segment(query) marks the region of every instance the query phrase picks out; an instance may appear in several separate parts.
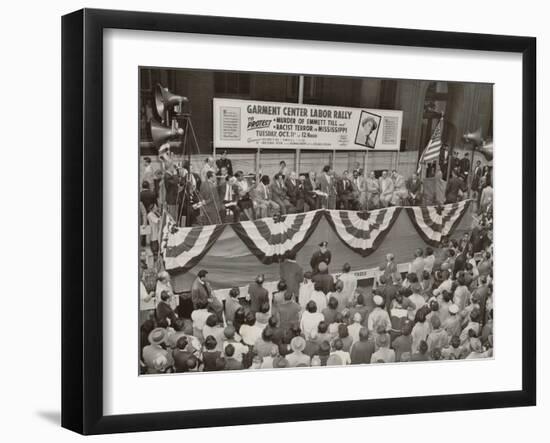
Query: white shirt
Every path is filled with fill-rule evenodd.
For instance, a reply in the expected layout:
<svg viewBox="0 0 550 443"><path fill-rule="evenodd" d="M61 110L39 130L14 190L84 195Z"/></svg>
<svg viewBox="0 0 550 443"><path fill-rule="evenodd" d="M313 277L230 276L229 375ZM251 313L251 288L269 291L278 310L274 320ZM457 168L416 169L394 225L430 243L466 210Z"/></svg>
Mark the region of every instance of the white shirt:
<svg viewBox="0 0 550 443"><path fill-rule="evenodd" d="M317 312L322 312L327 306L327 296L321 291L316 291L314 290L311 295L311 296L310 300L315 302L317 307Z"/></svg>
<svg viewBox="0 0 550 443"><path fill-rule="evenodd" d="M424 258L424 270L425 270L431 273L432 272L435 260L435 256L433 254Z"/></svg>
<svg viewBox="0 0 550 443"><path fill-rule="evenodd" d="M317 332L317 328L320 322L324 320L324 316L319 312L312 313L305 311L302 315L301 324L300 322L300 327L305 336L306 340L311 338L312 333Z"/></svg>
<svg viewBox="0 0 550 443"><path fill-rule="evenodd" d="M352 299L355 292L357 288L357 277L350 272L341 274L338 278L342 282L344 286L341 293L344 293L349 303Z"/></svg>
<svg viewBox="0 0 550 443"><path fill-rule="evenodd" d="M314 285L312 281L308 281L307 283L301 283L299 290L299 295L298 299L299 303L303 310L305 310L307 303L310 301L312 293L314 289Z"/></svg>
<svg viewBox="0 0 550 443"><path fill-rule="evenodd" d="M155 301L154 297L152 297L148 300L146 299L150 296L149 295L144 284L140 280L140 310L143 311L155 309Z"/></svg>

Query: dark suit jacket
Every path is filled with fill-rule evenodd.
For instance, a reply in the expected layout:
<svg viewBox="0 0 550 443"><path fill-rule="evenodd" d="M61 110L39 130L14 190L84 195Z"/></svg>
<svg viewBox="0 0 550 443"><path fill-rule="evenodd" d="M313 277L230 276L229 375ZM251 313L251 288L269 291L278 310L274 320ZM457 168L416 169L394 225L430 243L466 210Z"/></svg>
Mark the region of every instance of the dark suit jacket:
<svg viewBox="0 0 550 443"><path fill-rule="evenodd" d="M295 262L286 260L280 264L280 278L286 281L287 287L287 291L292 292L296 298L298 297L300 284L303 280L303 271L301 267Z"/></svg>
<svg viewBox="0 0 550 443"><path fill-rule="evenodd" d="M300 180L295 180L295 184L288 178L285 182L286 189L287 191L287 195L291 203L296 206L296 203L300 200L304 198L304 191L299 181Z"/></svg>
<svg viewBox="0 0 550 443"><path fill-rule="evenodd" d="M342 179L337 181L337 193L339 198L344 199L349 199L352 197L353 191L353 184L351 180L349 179Z"/></svg>

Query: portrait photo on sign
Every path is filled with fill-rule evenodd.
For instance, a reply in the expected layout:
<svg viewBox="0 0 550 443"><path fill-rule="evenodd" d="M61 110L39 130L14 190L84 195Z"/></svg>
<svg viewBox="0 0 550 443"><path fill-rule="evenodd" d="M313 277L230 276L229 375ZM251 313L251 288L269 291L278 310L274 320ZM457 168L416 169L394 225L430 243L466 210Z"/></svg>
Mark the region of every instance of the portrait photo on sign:
<svg viewBox="0 0 550 443"><path fill-rule="evenodd" d="M357 128L357 135L355 141L356 144L363 146L367 148L375 148L381 120L381 116L366 111L362 111L361 114L359 124Z"/></svg>
<svg viewBox="0 0 550 443"><path fill-rule="evenodd" d="M134 184L139 195L139 258L139 283L138 303L140 344L135 359L140 375L190 373L235 370L271 370L352 365L407 364L494 358L493 203L493 84L434 80L330 76L308 74L223 71L143 66L139 68L139 183Z"/></svg>

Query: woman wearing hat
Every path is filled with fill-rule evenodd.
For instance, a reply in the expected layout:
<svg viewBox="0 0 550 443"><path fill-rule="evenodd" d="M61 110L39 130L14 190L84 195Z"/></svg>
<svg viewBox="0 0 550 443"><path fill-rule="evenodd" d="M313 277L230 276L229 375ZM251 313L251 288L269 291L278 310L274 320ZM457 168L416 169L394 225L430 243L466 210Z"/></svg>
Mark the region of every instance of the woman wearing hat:
<svg viewBox="0 0 550 443"><path fill-rule="evenodd" d="M310 366L310 357L306 354L303 353L306 346L306 342L304 338L300 336L296 336L291 340L290 345L292 352L285 357L289 363L289 367L296 367L299 365L303 365Z"/></svg>
<svg viewBox="0 0 550 443"><path fill-rule="evenodd" d="M172 367L174 362L173 361L172 354L161 346L165 341L167 337L167 331L163 328L156 328L149 334L148 339L150 344L144 347L142 354L143 356L143 361L146 366L148 375L149 374L167 373Z"/></svg>

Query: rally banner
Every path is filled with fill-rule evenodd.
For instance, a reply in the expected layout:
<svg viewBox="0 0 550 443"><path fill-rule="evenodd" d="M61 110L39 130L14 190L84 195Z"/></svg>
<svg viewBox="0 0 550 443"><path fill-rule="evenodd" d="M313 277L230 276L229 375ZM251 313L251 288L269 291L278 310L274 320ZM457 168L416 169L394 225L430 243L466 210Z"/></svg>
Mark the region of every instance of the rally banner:
<svg viewBox="0 0 550 443"><path fill-rule="evenodd" d="M230 224L238 236L255 256L264 264L269 264L276 263L283 260L290 253L297 253L314 231L323 215L323 210L320 210L297 214L292 214L270 218L265 218L253 221L247 221Z"/></svg>
<svg viewBox="0 0 550 443"><path fill-rule="evenodd" d="M197 264L211 248L224 230L225 225L213 225L193 227L182 227L170 226L167 222L166 229L166 236L163 240L165 269L168 271L186 272Z"/></svg>
<svg viewBox="0 0 550 443"><path fill-rule="evenodd" d="M466 200L456 203L443 205L431 206L407 207L406 210L411 221L416 230L423 240L428 244L435 247L439 247L442 238L452 235L456 227L459 223L461 219L467 211L470 204L471 200Z"/></svg>
<svg viewBox="0 0 550 443"><path fill-rule="evenodd" d="M363 257L368 256L377 249L393 226L400 212L401 207L392 207L384 209L360 212L336 210L330 210L326 211L327 220L341 241L349 248Z"/></svg>
<svg viewBox="0 0 550 443"><path fill-rule="evenodd" d="M232 148L277 149L285 148L296 149L339 150L398 151L400 147L403 113L399 110L389 110L312 105L276 102L267 102L213 98L213 108L214 149Z"/></svg>

